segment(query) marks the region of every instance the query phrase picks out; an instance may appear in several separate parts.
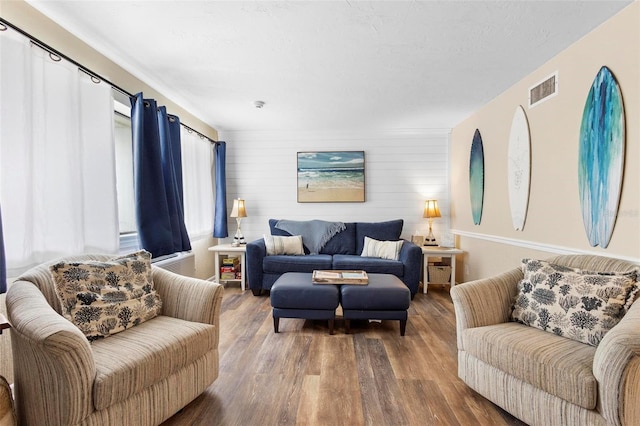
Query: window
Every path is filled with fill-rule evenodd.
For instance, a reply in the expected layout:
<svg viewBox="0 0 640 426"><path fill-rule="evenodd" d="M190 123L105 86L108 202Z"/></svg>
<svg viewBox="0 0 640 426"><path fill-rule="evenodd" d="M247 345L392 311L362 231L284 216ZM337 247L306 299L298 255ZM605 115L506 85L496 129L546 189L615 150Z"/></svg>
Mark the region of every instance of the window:
<svg viewBox="0 0 640 426"><path fill-rule="evenodd" d="M128 252L139 249L136 223L134 193L133 153L129 98L125 95L114 89L114 136L115 140L117 195L119 219L120 241L120 252Z"/></svg>
<svg viewBox="0 0 640 426"><path fill-rule="evenodd" d="M213 227L213 179L212 175L213 151L209 142L193 132L181 127L182 162L185 224L191 240L205 237L211 234ZM133 147L131 125L131 109L129 97L114 89L113 93L114 103L114 131L116 162L116 176L120 239L120 253L129 252L139 249L136 219L134 189Z"/></svg>

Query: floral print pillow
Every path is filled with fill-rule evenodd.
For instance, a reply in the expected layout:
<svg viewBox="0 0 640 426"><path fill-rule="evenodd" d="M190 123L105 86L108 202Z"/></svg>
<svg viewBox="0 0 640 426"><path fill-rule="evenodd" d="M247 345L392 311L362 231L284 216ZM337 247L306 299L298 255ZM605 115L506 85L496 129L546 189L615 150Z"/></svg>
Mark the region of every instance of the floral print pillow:
<svg viewBox="0 0 640 426"><path fill-rule="evenodd" d="M606 333L618 323L625 314L638 293L637 272L619 273L589 272L550 263L545 261L530 259L522 259L524 278L518 285L519 291L513 306L512 320L588 344L596 347Z"/></svg>
<svg viewBox="0 0 640 426"><path fill-rule="evenodd" d="M161 308L161 299L154 289L151 272L150 253L143 250L126 256L114 258L109 261L60 262L49 267L54 279L57 294L61 302L63 316L77 326L85 335L89 341L100 339L130 328L158 315Z"/></svg>

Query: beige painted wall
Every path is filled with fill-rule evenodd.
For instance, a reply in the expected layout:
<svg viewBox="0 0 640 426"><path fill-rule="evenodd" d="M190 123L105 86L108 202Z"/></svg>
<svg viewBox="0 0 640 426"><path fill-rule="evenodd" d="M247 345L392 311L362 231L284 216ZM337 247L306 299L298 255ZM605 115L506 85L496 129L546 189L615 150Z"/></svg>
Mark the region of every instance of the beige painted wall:
<svg viewBox="0 0 640 426"><path fill-rule="evenodd" d="M165 105L170 113L179 116L182 122L214 140L218 137L217 131L200 120L159 92L134 76L115 63L86 44L22 0L3 1L0 4L0 16L9 22L89 69L129 92L135 94L142 91L146 97L156 99L160 105Z"/></svg>
<svg viewBox="0 0 640 426"><path fill-rule="evenodd" d="M640 122L640 4L635 2L506 91L453 129L451 154L452 228L463 233L458 238L459 247L467 251L458 274L459 282L492 275L516 265L520 258L527 256L550 257L551 253L564 251L587 252L640 261ZM617 222L608 248L590 247L584 230L578 194L578 148L580 124L586 97L596 74L604 64L611 69L621 87L626 114L627 138L624 180ZM511 223L507 182L507 153L509 134L513 115L518 104L524 106L530 126L532 157L531 186L528 215L523 232L514 230ZM483 139L485 162L485 191L481 225L474 225L471 214L469 190L469 153L475 128L480 130ZM555 71L559 72L559 95L531 109L527 107L528 89Z"/></svg>

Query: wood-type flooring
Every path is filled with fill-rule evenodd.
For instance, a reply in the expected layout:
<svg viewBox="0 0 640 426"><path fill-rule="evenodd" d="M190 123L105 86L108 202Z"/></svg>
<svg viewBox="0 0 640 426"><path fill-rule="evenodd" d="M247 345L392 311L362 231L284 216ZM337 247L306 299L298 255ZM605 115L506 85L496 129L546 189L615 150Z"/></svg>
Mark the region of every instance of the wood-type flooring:
<svg viewBox="0 0 640 426"><path fill-rule="evenodd" d="M336 335L328 335L327 322L285 318L280 320L280 333L274 334L269 296L254 297L250 291L241 292L237 285L228 285L225 290L221 316L219 377L202 395L162 425L168 426L189 425L240 425L244 426L295 425L357 426L362 425L525 425L466 386L457 376L457 360L454 310L448 286L430 285L428 294L418 293L411 303L405 337L399 336L399 321L384 321L380 323L352 322L351 334L345 334L343 320L336 320Z"/></svg>

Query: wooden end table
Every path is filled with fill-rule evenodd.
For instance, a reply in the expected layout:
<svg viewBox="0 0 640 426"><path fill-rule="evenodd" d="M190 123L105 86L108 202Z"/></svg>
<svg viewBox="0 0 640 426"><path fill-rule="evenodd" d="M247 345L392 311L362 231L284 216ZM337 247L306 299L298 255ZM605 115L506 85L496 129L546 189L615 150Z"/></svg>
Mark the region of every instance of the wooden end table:
<svg viewBox="0 0 640 426"><path fill-rule="evenodd" d="M0 333L1 335L3 330L11 328L11 326L10 324L4 315L0 313Z"/></svg>
<svg viewBox="0 0 640 426"><path fill-rule="evenodd" d="M436 246L422 246L423 260L423 275L424 273L423 291L426 295L430 282L428 268L428 259L432 257L451 258L451 268L450 285L452 289L455 285L456 255L465 253L463 250L455 248L448 248Z"/></svg>
<svg viewBox="0 0 640 426"><path fill-rule="evenodd" d="M246 244L242 244L234 247L232 244L220 244L208 248L208 250L214 252L215 256L215 272L216 282L220 283L221 279L219 255L240 255L241 280L234 279L224 280L225 282L228 281L235 282L239 281L241 285L241 290L245 292L246 276Z"/></svg>

